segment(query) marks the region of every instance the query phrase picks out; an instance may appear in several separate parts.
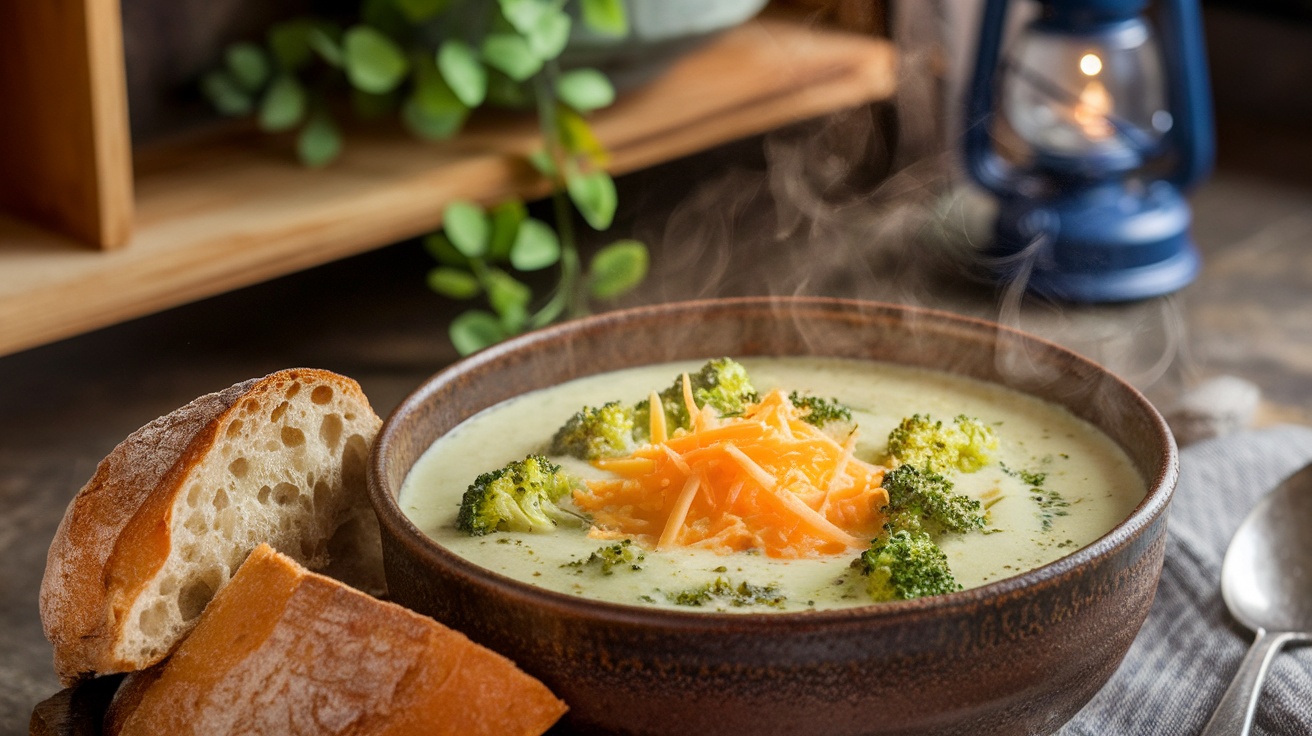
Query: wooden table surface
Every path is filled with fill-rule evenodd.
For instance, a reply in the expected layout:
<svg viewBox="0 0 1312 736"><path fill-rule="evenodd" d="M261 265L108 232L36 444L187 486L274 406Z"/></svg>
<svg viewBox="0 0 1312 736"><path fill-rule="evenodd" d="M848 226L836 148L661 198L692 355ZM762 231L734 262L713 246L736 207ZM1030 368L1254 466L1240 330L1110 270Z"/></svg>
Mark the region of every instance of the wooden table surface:
<svg viewBox="0 0 1312 736"><path fill-rule="evenodd" d="M1224 124L1219 171L1194 197L1196 234L1206 262L1200 280L1172 298L1106 307L1055 306L1032 300L1000 313L1000 295L937 267L944 245L927 227L929 207L956 212L924 186L935 175L919 168L886 180L874 196L862 187L881 172L843 172L851 150L832 156L832 146L849 146L872 121L859 113L772 134L622 179L620 229L653 243L656 274L631 302L743 293L799 293L865 297L930 305L1010 321L1096 358L1137 384L1162 405L1183 387L1208 376L1230 374L1255 382L1264 392L1260 423L1312 420L1312 141L1300 132ZM48 544L70 498L119 440L141 425L200 394L287 366L317 366L354 376L384 415L419 382L456 358L444 335L453 307L423 287L428 258L416 243L406 243L0 360L0 733L23 733L33 705L59 689L37 615L37 594ZM768 157L772 174L761 173Z"/></svg>

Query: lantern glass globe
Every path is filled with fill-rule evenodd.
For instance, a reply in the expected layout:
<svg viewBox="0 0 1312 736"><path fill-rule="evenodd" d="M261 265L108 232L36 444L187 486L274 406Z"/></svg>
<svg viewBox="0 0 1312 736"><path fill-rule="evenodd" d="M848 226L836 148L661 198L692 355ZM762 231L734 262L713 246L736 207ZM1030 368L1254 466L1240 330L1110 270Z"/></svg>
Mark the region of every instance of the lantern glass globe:
<svg viewBox="0 0 1312 736"><path fill-rule="evenodd" d="M1143 156L1154 148L1171 125L1161 53L1148 25L1137 21L1096 33L1080 34L1047 30L1040 24L1031 24L1020 33L1009 52L1001 99L1004 118L1018 137L1039 154L1056 157L1123 156L1128 150Z"/></svg>

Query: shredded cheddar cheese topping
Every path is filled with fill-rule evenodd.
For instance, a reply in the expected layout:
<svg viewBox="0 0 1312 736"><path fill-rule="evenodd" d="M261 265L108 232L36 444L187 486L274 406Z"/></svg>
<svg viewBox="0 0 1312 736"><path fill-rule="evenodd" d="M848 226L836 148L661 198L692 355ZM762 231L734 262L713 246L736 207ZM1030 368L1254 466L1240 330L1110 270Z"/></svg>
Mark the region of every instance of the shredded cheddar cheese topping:
<svg viewBox="0 0 1312 736"><path fill-rule="evenodd" d="M597 460L595 465L619 477L591 482L573 494L576 506L593 515L592 537L632 539L653 548L700 547L724 554L755 550L775 558L798 558L842 554L867 545L885 523L882 509L889 501L881 485L885 468L861 461L852 454L858 439L855 430L841 442L800 419L805 411L794 406L783 391L773 391L745 409L741 416L719 417L712 408L696 406L688 376L683 375L683 397L691 419L691 429L667 432L659 397L651 396L651 441L626 457Z"/></svg>

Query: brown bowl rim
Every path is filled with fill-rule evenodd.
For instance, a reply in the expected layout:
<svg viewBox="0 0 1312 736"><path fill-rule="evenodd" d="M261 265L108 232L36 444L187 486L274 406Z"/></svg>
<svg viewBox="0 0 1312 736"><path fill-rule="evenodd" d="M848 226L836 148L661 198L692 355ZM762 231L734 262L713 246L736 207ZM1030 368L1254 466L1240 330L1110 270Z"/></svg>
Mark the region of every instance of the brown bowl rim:
<svg viewBox="0 0 1312 736"><path fill-rule="evenodd" d="M922 307L864 300L824 297L737 297L670 302L602 313L526 333L459 360L426 379L391 411L382 425L368 460L369 497L385 530L390 527L410 551L423 557L425 562L493 590L499 598L574 617L606 620L612 623L677 630L726 631L746 625L768 629L837 627L918 618L931 611L957 611L1006 598L1027 589L1053 585L1077 573L1081 568L1134 539L1167 510L1178 480L1178 449L1168 424L1143 394L1101 364L1045 338L988 320ZM552 591L491 571L447 550L420 530L402 511L386 479L385 467L390 439L403 414L435 392L436 387L506 355L533 348L574 331L594 329L610 323L699 309L767 308L804 307L854 310L887 310L948 322L970 328L991 330L1054 352L1092 369L1124 390L1151 420L1167 447L1153 478L1147 479L1145 497L1126 518L1090 544L1043 566L966 590L903 601L882 602L834 609L749 613L684 611L610 602Z"/></svg>

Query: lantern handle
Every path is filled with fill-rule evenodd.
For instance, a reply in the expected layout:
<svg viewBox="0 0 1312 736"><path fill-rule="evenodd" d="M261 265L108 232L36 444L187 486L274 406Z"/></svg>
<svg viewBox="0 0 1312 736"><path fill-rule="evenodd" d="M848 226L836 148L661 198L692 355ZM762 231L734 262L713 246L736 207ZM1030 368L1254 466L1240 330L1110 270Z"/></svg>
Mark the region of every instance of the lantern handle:
<svg viewBox="0 0 1312 736"><path fill-rule="evenodd" d="M1016 173L1014 168L993 151L990 131L995 101L994 84L1007 11L1008 0L987 0L982 15L974 68L968 93L964 135L966 169L977 183L998 197L1006 197L1014 194Z"/></svg>
<svg viewBox="0 0 1312 736"><path fill-rule="evenodd" d="M1170 135L1177 158L1167 179L1179 189L1186 190L1197 184L1209 174L1213 166L1215 150L1212 102L1199 0L1166 0L1160 3L1162 49L1168 73L1168 106L1174 117Z"/></svg>

